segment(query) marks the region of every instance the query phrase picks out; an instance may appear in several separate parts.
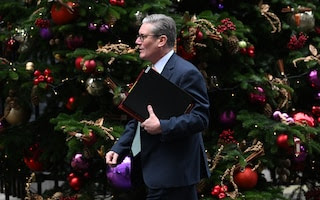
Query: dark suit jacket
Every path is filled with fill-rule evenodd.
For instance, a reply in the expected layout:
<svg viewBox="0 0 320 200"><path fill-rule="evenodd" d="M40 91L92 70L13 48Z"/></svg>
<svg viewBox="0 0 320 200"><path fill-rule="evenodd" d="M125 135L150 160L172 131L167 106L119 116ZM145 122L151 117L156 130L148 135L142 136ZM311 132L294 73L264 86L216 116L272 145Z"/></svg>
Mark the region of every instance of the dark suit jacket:
<svg viewBox="0 0 320 200"><path fill-rule="evenodd" d="M166 78L180 87L192 95L195 99L195 105L189 114L184 114L178 117L172 117L167 120L159 119L163 133L156 135L151 135L141 130L141 153L140 153L143 178L146 185L150 188L162 188L186 186L198 183L201 178L210 176L202 136L202 132L208 127L209 121L209 103L206 85L203 77L199 70L192 64L174 53L165 66L161 74ZM137 120L130 120L126 126L123 134L117 142L111 149L116 152L122 157L126 156L130 152L130 148L134 137L137 124Z"/></svg>

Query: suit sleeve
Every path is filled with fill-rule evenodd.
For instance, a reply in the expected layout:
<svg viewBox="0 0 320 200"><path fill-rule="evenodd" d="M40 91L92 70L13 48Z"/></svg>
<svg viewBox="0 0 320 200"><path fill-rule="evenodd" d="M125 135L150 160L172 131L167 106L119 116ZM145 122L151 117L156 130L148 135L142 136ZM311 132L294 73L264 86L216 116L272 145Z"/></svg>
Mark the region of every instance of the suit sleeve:
<svg viewBox="0 0 320 200"><path fill-rule="evenodd" d="M204 131L208 127L209 123L209 101L208 97L206 84L204 78L200 72L200 71L193 67L192 70L185 70L182 76L181 73L178 80L176 83L178 86L182 88L193 96L195 100L195 104L193 108L190 113L186 114L176 117L172 117L167 120L160 120L162 132L163 130L161 140L165 141L172 140L181 139L191 134L198 133Z"/></svg>
<svg viewBox="0 0 320 200"><path fill-rule="evenodd" d="M137 125L137 121L133 119L134 120L130 120L125 127L125 129L122 135L119 139L113 146L111 149L113 151L119 154L121 158L123 158L128 155L129 155L130 152L133 139L134 138Z"/></svg>

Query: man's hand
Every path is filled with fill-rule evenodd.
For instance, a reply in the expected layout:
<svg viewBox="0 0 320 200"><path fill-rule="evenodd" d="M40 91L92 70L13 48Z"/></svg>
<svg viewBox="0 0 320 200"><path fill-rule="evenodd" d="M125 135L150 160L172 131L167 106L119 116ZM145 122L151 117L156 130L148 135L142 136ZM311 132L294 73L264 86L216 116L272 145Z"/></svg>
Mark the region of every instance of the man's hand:
<svg viewBox="0 0 320 200"><path fill-rule="evenodd" d="M158 118L155 114L151 105L149 105L148 104L147 109L149 113L149 118L147 118L142 124L141 122L141 127L149 133L152 134L160 134L162 132L160 124L160 120Z"/></svg>
<svg viewBox="0 0 320 200"><path fill-rule="evenodd" d="M118 153L117 153L113 151L108 151L110 152L107 152L105 157L106 161L106 164L111 165L109 166L113 167L117 165L117 161L119 156Z"/></svg>

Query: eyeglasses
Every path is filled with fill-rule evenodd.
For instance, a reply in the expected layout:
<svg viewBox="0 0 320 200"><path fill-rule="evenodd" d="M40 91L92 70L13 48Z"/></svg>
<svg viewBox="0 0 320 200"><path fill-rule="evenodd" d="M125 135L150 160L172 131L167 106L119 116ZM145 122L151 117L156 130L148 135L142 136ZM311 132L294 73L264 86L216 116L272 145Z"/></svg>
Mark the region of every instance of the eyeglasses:
<svg viewBox="0 0 320 200"><path fill-rule="evenodd" d="M148 35L139 34L138 36L137 34L137 38L140 38L138 39L142 41L142 42L149 36L159 37L161 35L150 35L152 34Z"/></svg>

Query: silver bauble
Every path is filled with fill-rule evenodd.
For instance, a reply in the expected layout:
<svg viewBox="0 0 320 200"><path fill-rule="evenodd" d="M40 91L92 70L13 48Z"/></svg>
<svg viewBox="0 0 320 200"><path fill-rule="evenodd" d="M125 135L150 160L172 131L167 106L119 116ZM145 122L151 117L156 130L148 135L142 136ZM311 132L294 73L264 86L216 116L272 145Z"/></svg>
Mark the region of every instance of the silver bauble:
<svg viewBox="0 0 320 200"><path fill-rule="evenodd" d="M87 79L85 85L87 92L91 95L96 96L100 96L104 93L105 87L105 86L104 82L102 78L97 78L91 77Z"/></svg>

